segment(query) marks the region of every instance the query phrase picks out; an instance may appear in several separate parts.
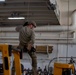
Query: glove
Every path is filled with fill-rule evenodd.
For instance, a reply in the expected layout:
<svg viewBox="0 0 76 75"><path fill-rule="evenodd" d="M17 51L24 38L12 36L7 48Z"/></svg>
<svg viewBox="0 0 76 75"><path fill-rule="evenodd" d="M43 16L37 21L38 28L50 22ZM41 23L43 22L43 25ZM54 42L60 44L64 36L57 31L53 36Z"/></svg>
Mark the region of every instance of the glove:
<svg viewBox="0 0 76 75"><path fill-rule="evenodd" d="M31 49L31 52L36 52L36 50L33 46Z"/></svg>
<svg viewBox="0 0 76 75"><path fill-rule="evenodd" d="M30 51L32 47L32 44L30 43L28 43L27 48L28 51Z"/></svg>

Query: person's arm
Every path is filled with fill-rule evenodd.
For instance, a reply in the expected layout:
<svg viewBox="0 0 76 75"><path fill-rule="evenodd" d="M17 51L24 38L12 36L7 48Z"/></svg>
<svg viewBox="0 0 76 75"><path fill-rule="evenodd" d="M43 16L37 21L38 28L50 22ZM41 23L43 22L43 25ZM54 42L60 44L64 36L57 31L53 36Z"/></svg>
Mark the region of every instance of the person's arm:
<svg viewBox="0 0 76 75"><path fill-rule="evenodd" d="M35 33L33 29L31 33L31 38L30 43L31 41L32 45L34 45L35 39Z"/></svg>
<svg viewBox="0 0 76 75"><path fill-rule="evenodd" d="M19 32L23 26L21 24L20 26L18 26L14 29L18 32Z"/></svg>
<svg viewBox="0 0 76 75"><path fill-rule="evenodd" d="M28 45L27 49L30 50L31 50L32 46L33 47L35 39L35 34L33 30L31 33L31 39L28 43Z"/></svg>

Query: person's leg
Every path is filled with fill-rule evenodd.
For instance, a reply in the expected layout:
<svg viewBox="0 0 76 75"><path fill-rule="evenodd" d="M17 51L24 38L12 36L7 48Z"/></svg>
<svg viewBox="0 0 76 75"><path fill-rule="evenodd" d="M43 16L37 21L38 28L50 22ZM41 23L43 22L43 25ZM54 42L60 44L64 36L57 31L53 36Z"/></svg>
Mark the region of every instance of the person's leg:
<svg viewBox="0 0 76 75"><path fill-rule="evenodd" d="M32 65L33 75L37 75L37 60L36 53L34 52L28 52L28 53L32 59Z"/></svg>

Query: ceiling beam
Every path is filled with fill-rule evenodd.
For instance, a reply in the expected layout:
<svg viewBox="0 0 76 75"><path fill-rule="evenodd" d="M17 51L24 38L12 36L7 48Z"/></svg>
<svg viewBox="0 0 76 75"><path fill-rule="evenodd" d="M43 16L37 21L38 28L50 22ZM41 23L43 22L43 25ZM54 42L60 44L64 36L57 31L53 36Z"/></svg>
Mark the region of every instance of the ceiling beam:
<svg viewBox="0 0 76 75"><path fill-rule="evenodd" d="M46 2L50 0L7 0L6 3L8 3L13 2L11 3L16 2L14 3L19 2Z"/></svg>

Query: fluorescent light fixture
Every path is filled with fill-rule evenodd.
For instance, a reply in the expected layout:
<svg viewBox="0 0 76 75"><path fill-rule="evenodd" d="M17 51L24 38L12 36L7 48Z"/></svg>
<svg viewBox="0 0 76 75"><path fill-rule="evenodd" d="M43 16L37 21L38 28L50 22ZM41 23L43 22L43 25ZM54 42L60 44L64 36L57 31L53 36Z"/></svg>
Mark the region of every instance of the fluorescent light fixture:
<svg viewBox="0 0 76 75"><path fill-rule="evenodd" d="M4 2L6 0L0 0L0 2Z"/></svg>
<svg viewBox="0 0 76 75"><path fill-rule="evenodd" d="M25 17L8 17L8 19L12 20L13 19L25 19Z"/></svg>

